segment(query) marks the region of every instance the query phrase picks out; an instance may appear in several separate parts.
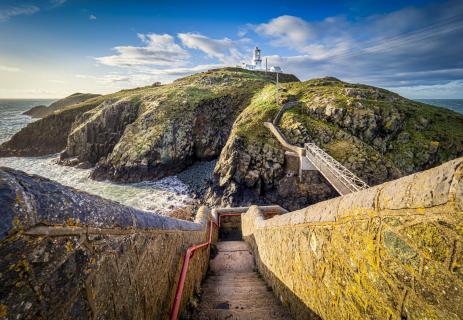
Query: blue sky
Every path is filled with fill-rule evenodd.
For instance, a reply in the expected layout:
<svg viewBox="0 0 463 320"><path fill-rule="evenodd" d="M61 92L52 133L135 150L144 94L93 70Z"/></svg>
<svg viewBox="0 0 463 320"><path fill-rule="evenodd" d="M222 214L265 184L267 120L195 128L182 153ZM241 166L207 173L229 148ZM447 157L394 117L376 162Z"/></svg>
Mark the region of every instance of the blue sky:
<svg viewBox="0 0 463 320"><path fill-rule="evenodd" d="M279 65L287 72L296 74L301 80L325 76L334 76L346 81L365 83L386 88L411 98L463 98L463 1L457 1L315 1L274 1L237 3L232 1L90 1L68 0L17 1L1 0L0 5L0 98L57 98L76 92L110 93L121 89L151 84L156 81L169 82L182 76L216 67L239 64L250 59L253 46L258 45L271 65Z"/></svg>

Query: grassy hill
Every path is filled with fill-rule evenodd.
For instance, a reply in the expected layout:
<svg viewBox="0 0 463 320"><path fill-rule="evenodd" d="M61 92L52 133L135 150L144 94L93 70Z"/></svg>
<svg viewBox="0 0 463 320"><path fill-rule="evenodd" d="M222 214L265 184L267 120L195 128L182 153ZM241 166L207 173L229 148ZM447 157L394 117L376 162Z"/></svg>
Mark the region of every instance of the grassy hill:
<svg viewBox="0 0 463 320"><path fill-rule="evenodd" d="M279 198L274 194L282 178L284 153L281 146L263 125L264 121L272 121L284 101L297 101L296 105L285 112L280 122L281 129L290 142L301 146L308 142L314 142L328 153L371 185L375 185L402 176L426 169L463 155L463 115L452 111L409 100L387 90L359 84L350 84L334 78L324 78L283 84L280 94L281 104L276 103L275 94L275 86L269 85L256 94L249 105L238 117L216 168L216 192L211 197L213 202L231 203L233 199L243 199L238 194L253 192L264 200L270 193L272 199ZM248 159L244 164L238 159Z"/></svg>
<svg viewBox="0 0 463 320"><path fill-rule="evenodd" d="M43 118L55 112L63 109L69 106L75 105L95 97L99 96L98 94L80 93L74 93L74 94L54 102L47 107L42 105L40 106L36 106L25 112L22 114L28 115L34 118Z"/></svg>

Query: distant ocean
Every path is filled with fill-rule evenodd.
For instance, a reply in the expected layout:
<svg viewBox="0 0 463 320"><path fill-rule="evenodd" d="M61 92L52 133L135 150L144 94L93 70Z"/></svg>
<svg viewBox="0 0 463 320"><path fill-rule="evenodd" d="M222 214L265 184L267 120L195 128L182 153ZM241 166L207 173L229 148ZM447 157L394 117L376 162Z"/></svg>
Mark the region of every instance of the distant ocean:
<svg viewBox="0 0 463 320"><path fill-rule="evenodd" d="M463 113L463 99L414 99L417 101L436 106L442 107L453 110L460 113Z"/></svg>
<svg viewBox="0 0 463 320"><path fill-rule="evenodd" d="M89 178L91 170L79 169L63 166L56 164L57 154L43 157L22 157L0 158L0 167L4 166L43 176L68 186L94 194L143 210L152 211L163 214L177 207L192 205L194 201L190 196L189 188L175 176L165 178L161 180L126 184L117 184L106 181L94 181ZM8 100L0 99L0 144L8 140L19 130L35 120L28 116L22 115L22 113L37 105L49 105L54 100Z"/></svg>
<svg viewBox="0 0 463 320"><path fill-rule="evenodd" d="M29 123L35 121L31 117L21 114L31 108L31 107L39 105L45 105L47 106L55 100L45 100L41 99L29 100L14 100L0 99L0 144L6 141L13 135Z"/></svg>

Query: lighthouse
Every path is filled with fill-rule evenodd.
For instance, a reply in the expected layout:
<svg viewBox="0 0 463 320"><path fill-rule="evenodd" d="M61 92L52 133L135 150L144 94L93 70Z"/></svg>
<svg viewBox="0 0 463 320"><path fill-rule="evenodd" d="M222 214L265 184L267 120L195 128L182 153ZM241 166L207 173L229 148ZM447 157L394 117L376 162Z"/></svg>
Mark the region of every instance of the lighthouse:
<svg viewBox="0 0 463 320"><path fill-rule="evenodd" d="M262 66L261 50L260 48L256 46L253 51L253 56L251 65L244 62L240 65L237 66L249 70L266 71L268 70L271 72L281 73L282 71L280 67L276 66L272 66L268 69L267 62L264 69Z"/></svg>
<svg viewBox="0 0 463 320"><path fill-rule="evenodd" d="M254 68L259 70L262 69L262 63L261 54L261 50L256 46L254 50L253 57L253 65L256 67Z"/></svg>

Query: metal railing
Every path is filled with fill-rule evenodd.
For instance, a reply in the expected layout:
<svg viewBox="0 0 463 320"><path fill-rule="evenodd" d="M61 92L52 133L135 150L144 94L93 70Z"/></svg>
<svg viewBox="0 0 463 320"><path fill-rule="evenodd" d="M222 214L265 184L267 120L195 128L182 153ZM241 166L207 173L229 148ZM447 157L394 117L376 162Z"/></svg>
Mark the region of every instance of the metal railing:
<svg viewBox="0 0 463 320"><path fill-rule="evenodd" d="M179 315L181 301L189 266L190 260L196 250L210 246L213 240L213 235L212 235L214 227L219 230L222 216L239 216L249 210L249 207L235 207L233 208L216 208L212 210L210 219L209 221L208 238L207 242L191 246L187 249L183 257L183 261L178 283L170 316L170 320L177 320ZM259 206L263 213L273 213L280 214L288 212L279 206L275 205L271 205L269 206Z"/></svg>
<svg viewBox="0 0 463 320"><path fill-rule="evenodd" d="M209 223L209 230L208 241L200 244L191 246L186 251L183 260L182 267L177 287L173 305L170 317L171 320L177 320L180 309L180 305L183 293L184 286L186 278L190 260L196 250L205 247L209 247L212 242L212 238L213 228L218 226L214 221L210 220Z"/></svg>
<svg viewBox="0 0 463 320"><path fill-rule="evenodd" d="M340 163L329 155L315 144L313 143L306 143L305 146L307 160L308 159L332 185L340 195L358 191L369 188L367 184L346 168Z"/></svg>

